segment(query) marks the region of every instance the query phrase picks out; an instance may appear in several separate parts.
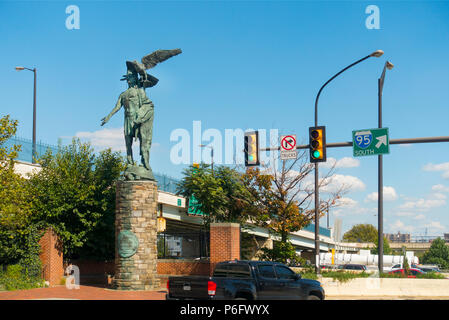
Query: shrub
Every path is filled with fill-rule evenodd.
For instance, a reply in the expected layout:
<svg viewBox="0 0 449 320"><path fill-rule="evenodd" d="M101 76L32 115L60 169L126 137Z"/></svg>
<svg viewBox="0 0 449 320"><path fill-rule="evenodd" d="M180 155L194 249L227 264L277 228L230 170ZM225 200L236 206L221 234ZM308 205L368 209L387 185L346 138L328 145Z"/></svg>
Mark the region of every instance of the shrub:
<svg viewBox="0 0 449 320"><path fill-rule="evenodd" d="M19 264L7 266L6 271L0 271L0 290L9 290L7 291L15 290L19 290L30 289L44 286L44 281L38 276L32 275L28 270Z"/></svg>
<svg viewBox="0 0 449 320"><path fill-rule="evenodd" d="M322 271L322 277L330 277L334 279L332 280L337 280L340 282L347 282L350 280L357 278L366 278L370 276L370 274L363 271L363 272L359 273L351 272L347 272L343 270L340 270L336 271Z"/></svg>
<svg viewBox="0 0 449 320"><path fill-rule="evenodd" d="M273 261L280 262L285 264L304 261L296 252L292 244L288 242L273 242L273 249L265 248L260 249L263 252L258 255L259 259L267 261Z"/></svg>

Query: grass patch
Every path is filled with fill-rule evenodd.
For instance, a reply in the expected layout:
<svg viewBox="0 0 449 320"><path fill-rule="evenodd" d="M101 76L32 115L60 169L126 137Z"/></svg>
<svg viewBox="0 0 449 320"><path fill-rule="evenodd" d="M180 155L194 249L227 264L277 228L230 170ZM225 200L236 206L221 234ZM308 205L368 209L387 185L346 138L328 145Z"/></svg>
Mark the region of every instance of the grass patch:
<svg viewBox="0 0 449 320"><path fill-rule="evenodd" d="M419 279L446 279L446 278L443 274L434 272L430 272L425 274L420 274L416 275L416 278ZM383 278L408 278L407 276L400 273L388 274L383 273L380 277Z"/></svg>
<svg viewBox="0 0 449 320"><path fill-rule="evenodd" d="M331 278L335 281L338 281L344 283L356 278L366 278L370 276L370 274L365 272L358 273L345 271L343 270L322 270L320 275L324 278ZM306 279L310 279L317 280L318 278L313 268L312 269L308 269L300 272L302 278Z"/></svg>

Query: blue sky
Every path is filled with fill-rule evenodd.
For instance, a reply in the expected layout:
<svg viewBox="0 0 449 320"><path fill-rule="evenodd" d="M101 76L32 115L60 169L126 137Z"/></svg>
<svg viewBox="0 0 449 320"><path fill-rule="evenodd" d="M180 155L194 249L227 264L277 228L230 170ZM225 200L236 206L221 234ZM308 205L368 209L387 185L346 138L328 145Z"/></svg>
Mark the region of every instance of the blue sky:
<svg viewBox="0 0 449 320"><path fill-rule="evenodd" d="M391 1L338 1L322 2L300 1L275 2L263 1L196 1L140 1L136 2L108 1L0 1L0 34L2 42L0 56L1 116L8 114L19 121L18 136L32 138L32 72L15 72L14 66L36 67L38 71L37 134L39 140L56 145L59 137L67 144L74 135L90 140L100 149L108 145L122 149L123 112L117 113L105 127L100 127L100 119L108 114L126 85L119 80L126 71L125 60L136 60L157 49L181 48L183 53L155 67L150 73L160 79L157 86L146 91L155 106L154 133L151 164L154 171L180 177L184 165L171 162L170 152L177 142L169 139L175 129L184 129L193 136L193 121L201 121L202 132L216 128L224 137L226 129L278 129L279 134L296 134L300 143L306 142L309 127L313 125L315 97L320 86L340 69L378 49L386 52L380 59L371 58L349 70L329 85L322 93L319 106L319 124L326 126L328 142L351 141L352 130L377 127L377 80L387 59L396 66L386 74L383 105L383 126L389 128L390 139L441 136L449 136L449 2ZM389 232L410 232L415 235L441 235L449 230L449 143L392 146L384 157L385 213L384 231ZM344 232L356 223L371 223L377 226L376 207L372 193L377 191L377 157L352 158L352 148L328 148L328 157L339 160L339 181L353 183L353 188L345 197L345 206L331 210L331 225L336 216L342 219ZM68 30L65 26L67 5L77 5L80 10L80 30ZM377 5L380 11L380 29L366 29L367 5ZM204 162L210 161L205 151Z"/></svg>

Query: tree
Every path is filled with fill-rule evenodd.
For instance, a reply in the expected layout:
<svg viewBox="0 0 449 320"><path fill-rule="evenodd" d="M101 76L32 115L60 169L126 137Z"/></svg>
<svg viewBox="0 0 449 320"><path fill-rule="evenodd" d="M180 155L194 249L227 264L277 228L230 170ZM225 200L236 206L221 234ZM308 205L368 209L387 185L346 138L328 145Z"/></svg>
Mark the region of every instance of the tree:
<svg viewBox="0 0 449 320"><path fill-rule="evenodd" d="M407 248L403 247L403 263L404 275L407 276L410 274L410 268L406 254L406 249Z"/></svg>
<svg viewBox="0 0 449 320"><path fill-rule="evenodd" d="M348 242L368 242L377 243L378 236L378 232L377 228L370 224L359 224L355 225L348 231L343 235L343 241Z"/></svg>
<svg viewBox="0 0 449 320"><path fill-rule="evenodd" d="M281 169L264 167L262 172L259 168L253 169L249 167L243 177L246 188L250 191L252 200L245 209L247 216L251 217L251 222L257 225L268 229L272 233L280 237L280 241L286 243L290 233L300 230L312 222L315 217L314 200L314 185L309 182L308 177L313 171L313 165L308 162L305 151L297 157L297 159L289 161L282 161ZM330 207L338 205L337 201L345 191L346 187L342 185L333 191L326 187L332 182L331 178L333 173L333 167L327 174L319 180L320 196L320 201L318 211L320 216L324 215Z"/></svg>
<svg viewBox="0 0 449 320"><path fill-rule="evenodd" d="M198 168L191 166L183 171L184 176L178 186L178 193L189 199L193 194L200 206L201 211L205 213L203 217L206 227L211 222L235 222L245 224L248 218L244 211L245 206L251 201L251 195L243 184L242 175L234 169L223 166L216 166L212 175L209 165L201 164Z"/></svg>
<svg viewBox="0 0 449 320"><path fill-rule="evenodd" d="M38 160L43 169L31 177L30 181L35 198L33 205L33 221L43 221L47 226L52 226L62 241L64 255L68 258L85 258L112 259L114 255L115 190L114 185L124 167L124 162L119 153L114 153L109 149L96 155L88 143L81 143L79 139L73 139L71 145L60 147L57 153L53 154L50 150Z"/></svg>
<svg viewBox="0 0 449 320"><path fill-rule="evenodd" d="M20 264L22 267L26 267L26 272L34 276L40 276L39 243L41 235L39 228L31 223L32 209L32 202L34 195L31 191L27 180L14 171L15 160L17 156L17 152L20 151L20 146L14 145L8 149L4 143L16 133L18 121L11 120L9 116L0 118L0 265L5 265Z"/></svg>
<svg viewBox="0 0 449 320"><path fill-rule="evenodd" d="M392 254L392 250L390 247L388 239L385 236L383 239L383 253L384 255L388 255ZM378 235L376 235L376 238L374 242L375 246L372 250L371 248L371 254L378 254ZM377 233L377 230L376 231Z"/></svg>
<svg viewBox="0 0 449 320"><path fill-rule="evenodd" d="M290 233L298 231L312 222L315 218L314 197L314 186L308 178L313 171L313 165L309 163L305 151L294 160L283 161L279 170L276 166L270 167L262 165L263 171L258 168L248 168L243 176L244 184L251 194L251 200L245 208L246 215L252 224L265 228L279 240L274 242L273 249L263 248L261 258L277 261L298 260L299 258L290 242ZM345 191L346 186L340 186L333 190L329 186L332 181L333 167L319 180L320 196L320 201L317 213L322 217L330 207L339 205L337 201Z"/></svg>
<svg viewBox="0 0 449 320"><path fill-rule="evenodd" d="M444 240L440 238L436 238L438 239L433 240L431 246L428 251L424 254L422 259L422 263L429 264L435 264L439 266L444 269L449 269L449 248L446 244Z"/></svg>

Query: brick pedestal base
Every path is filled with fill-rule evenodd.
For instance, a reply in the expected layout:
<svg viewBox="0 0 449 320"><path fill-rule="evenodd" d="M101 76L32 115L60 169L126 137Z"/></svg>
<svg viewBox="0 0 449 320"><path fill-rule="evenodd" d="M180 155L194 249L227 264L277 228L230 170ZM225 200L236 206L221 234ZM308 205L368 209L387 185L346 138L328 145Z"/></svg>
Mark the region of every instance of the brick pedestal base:
<svg viewBox="0 0 449 320"><path fill-rule="evenodd" d="M236 223L210 223L210 273L212 273L217 263L223 261L227 261L231 260L240 259L240 224Z"/></svg>
<svg viewBox="0 0 449 320"><path fill-rule="evenodd" d="M62 248L61 244L55 232L50 228L45 233L40 240L39 243L41 247L40 259L42 263L42 267L43 275L44 279L49 282L50 286L59 285L64 275L63 257Z"/></svg>
<svg viewBox="0 0 449 320"><path fill-rule="evenodd" d="M118 181L116 187L116 242L115 273L113 283L114 288L120 290L154 290L160 288L160 282L157 275L157 182L149 181Z"/></svg>

